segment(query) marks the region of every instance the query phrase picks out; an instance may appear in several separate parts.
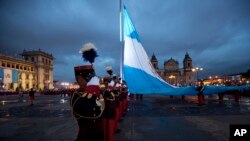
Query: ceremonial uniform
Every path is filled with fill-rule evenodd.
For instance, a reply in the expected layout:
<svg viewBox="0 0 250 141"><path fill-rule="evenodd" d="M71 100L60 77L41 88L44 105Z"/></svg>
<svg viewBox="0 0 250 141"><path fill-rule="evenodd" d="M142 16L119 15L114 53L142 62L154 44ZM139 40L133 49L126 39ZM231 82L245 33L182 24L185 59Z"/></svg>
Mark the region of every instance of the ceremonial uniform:
<svg viewBox="0 0 250 141"><path fill-rule="evenodd" d="M223 101L224 93L218 93L219 101L220 104L224 102Z"/></svg>
<svg viewBox="0 0 250 141"><path fill-rule="evenodd" d="M200 106L204 104L204 97L203 93L204 89L203 82L200 82L200 84L197 88L198 94L198 105Z"/></svg>
<svg viewBox="0 0 250 141"><path fill-rule="evenodd" d="M120 102L121 104L121 94L120 96L121 91L120 90L121 86L118 81L114 78L114 83L115 83L114 85L113 92L115 96L116 107L115 118L115 122L116 120L115 125L115 132L119 132L120 131L119 126L119 121L121 117Z"/></svg>
<svg viewBox="0 0 250 141"><path fill-rule="evenodd" d="M105 100L105 104L104 119L105 123L104 132L105 130L104 139L106 141L112 141L114 140L115 126L115 115L116 109L115 96L112 90L113 90L113 85L111 85L115 83L111 82L113 83L110 83L111 78L109 77L105 77L103 81L104 81L105 86L105 90L103 91L103 95Z"/></svg>
<svg viewBox="0 0 250 141"><path fill-rule="evenodd" d="M235 102L238 103L239 103L240 95L240 90L236 90L234 93Z"/></svg>
<svg viewBox="0 0 250 141"><path fill-rule="evenodd" d="M80 86L80 90L75 92L72 97L71 100L71 104L73 113L78 122L79 130L77 138L77 141L103 141L104 139L104 129L103 112L105 107L104 100L102 96L100 86L99 88L100 83L100 79L99 78L95 76L94 69L89 65L90 66L85 66L75 67L75 73L77 81Z"/></svg>
<svg viewBox="0 0 250 141"><path fill-rule="evenodd" d="M122 82L121 95L123 103L122 108L123 113L127 111L128 102L127 98L128 94L128 89L126 85L126 82L124 81Z"/></svg>

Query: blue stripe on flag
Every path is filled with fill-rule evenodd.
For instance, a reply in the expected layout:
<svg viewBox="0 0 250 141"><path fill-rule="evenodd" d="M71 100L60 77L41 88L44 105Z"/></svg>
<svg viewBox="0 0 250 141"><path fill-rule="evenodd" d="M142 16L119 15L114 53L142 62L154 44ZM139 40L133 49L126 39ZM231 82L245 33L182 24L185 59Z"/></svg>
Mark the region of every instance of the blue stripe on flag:
<svg viewBox="0 0 250 141"><path fill-rule="evenodd" d="M173 89L173 87L159 80L159 79L152 76L142 70L125 65L124 66L124 73L125 81L126 81L130 92L132 93L136 93L140 92L144 94L151 94L157 92L157 93L167 88L172 89Z"/></svg>
<svg viewBox="0 0 250 141"><path fill-rule="evenodd" d="M198 92L196 89L198 87L194 86L180 87L174 88L167 84L152 76L148 74L142 70L124 65L124 77L128 87L130 93L137 94L139 91L139 94L152 94L171 95L175 96L180 95L182 95L197 96ZM250 86L229 86L231 87L225 86L205 86L204 91L204 95L218 94L220 92L230 91L231 90L250 89Z"/></svg>
<svg viewBox="0 0 250 141"><path fill-rule="evenodd" d="M18 83L18 71L16 70L12 70L12 83Z"/></svg>
<svg viewBox="0 0 250 141"><path fill-rule="evenodd" d="M135 27L134 27L132 22L130 18L126 9L126 7L124 7L124 37L127 36L132 38L133 39L137 39L138 42L142 42L141 41L138 34L137 33Z"/></svg>

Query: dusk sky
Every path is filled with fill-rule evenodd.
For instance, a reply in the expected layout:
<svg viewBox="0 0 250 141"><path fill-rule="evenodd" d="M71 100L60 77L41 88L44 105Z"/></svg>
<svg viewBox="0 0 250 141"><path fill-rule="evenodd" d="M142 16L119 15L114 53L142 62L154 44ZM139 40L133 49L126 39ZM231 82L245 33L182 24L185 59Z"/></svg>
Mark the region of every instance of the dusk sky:
<svg viewBox="0 0 250 141"><path fill-rule="evenodd" d="M128 11L145 49L149 57L154 53L159 61L159 67L163 68L164 61L173 58L179 61L180 68L183 67L182 63L185 53L188 52L193 61L193 66L202 67L205 69L200 73L203 77L210 76L246 72L250 67L250 0L125 0ZM86 43L91 42L96 46L99 55L94 64L98 76L106 75L105 67L112 65L114 69L114 73L119 74L119 69L121 44L119 40L119 0L0 0L0 53L13 55L21 53L24 50L36 50L40 49L48 53L52 53L56 59L54 62L54 80L70 81L74 82L74 74L73 67L77 65L82 65L86 64L79 53L80 48Z"/></svg>

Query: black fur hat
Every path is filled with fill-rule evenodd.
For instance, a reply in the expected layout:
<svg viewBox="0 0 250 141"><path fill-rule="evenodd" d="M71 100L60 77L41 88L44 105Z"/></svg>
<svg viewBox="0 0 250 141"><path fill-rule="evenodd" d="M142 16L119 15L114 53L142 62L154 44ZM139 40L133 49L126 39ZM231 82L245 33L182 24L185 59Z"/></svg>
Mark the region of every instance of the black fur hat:
<svg viewBox="0 0 250 141"><path fill-rule="evenodd" d="M80 53L82 53L82 58L83 56L84 61L87 61L91 63L92 64L93 64L95 59L98 55L97 54L97 48L93 45L95 44L89 43L86 44L81 48Z"/></svg>

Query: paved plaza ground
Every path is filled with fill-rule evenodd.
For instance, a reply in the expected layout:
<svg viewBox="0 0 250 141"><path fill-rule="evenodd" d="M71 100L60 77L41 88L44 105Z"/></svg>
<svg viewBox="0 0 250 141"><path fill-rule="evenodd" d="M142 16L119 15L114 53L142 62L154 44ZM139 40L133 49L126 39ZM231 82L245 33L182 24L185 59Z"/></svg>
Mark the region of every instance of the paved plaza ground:
<svg viewBox="0 0 250 141"><path fill-rule="evenodd" d="M122 130L120 133L116 134L115 141L225 141L229 140L229 124L250 124L250 97L242 97L239 104L235 103L233 97L229 96L225 97L224 104L219 104L217 98L215 97L206 98L206 105L200 107L193 103L183 100L179 97L170 98L169 96L149 95L144 95L142 100L132 99L134 100L129 100L128 112L120 124ZM77 135L78 129L77 123L71 112L69 102L70 97L62 97L58 95L53 96L37 95L34 106L29 106L28 95L21 98L17 96L0 96L0 141L74 141Z"/></svg>

